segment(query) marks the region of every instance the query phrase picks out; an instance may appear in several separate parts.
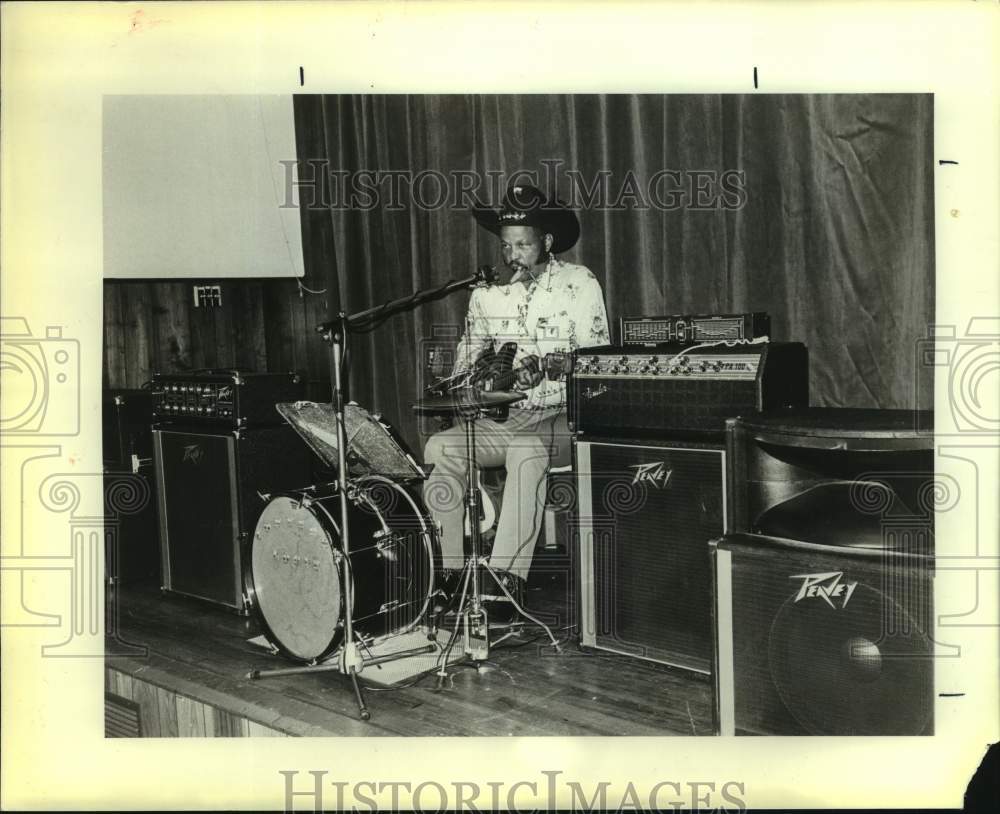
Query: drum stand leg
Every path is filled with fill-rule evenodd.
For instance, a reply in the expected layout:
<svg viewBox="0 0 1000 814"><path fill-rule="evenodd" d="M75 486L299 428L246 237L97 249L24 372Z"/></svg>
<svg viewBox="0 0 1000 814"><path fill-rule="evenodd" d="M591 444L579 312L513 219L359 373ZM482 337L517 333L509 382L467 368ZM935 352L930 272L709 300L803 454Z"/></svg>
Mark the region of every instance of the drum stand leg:
<svg viewBox="0 0 1000 814"><path fill-rule="evenodd" d="M365 721L370 720L371 714L367 707L357 676L359 665L363 666L363 661L358 649L358 643L353 638L349 641L345 642L342 648L340 661L342 665L342 671L346 673L350 680L359 710L359 717Z"/></svg>
<svg viewBox="0 0 1000 814"><path fill-rule="evenodd" d="M344 672L344 668L338 659L331 659L329 663L318 663L296 667L249 671L245 676L250 679L255 680L276 676L298 675L319 672ZM434 643L425 646L369 658L362 658L363 667L373 666L388 662L419 655L424 655L435 652L438 648Z"/></svg>

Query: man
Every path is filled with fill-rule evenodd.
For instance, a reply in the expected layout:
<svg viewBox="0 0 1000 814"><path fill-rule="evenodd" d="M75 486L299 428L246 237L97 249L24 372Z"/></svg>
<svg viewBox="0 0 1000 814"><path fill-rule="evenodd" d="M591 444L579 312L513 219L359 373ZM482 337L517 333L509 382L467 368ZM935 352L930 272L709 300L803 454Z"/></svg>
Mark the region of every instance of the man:
<svg viewBox="0 0 1000 814"><path fill-rule="evenodd" d="M478 419L475 432L477 464L480 468L506 466L507 480L489 564L520 604L542 522L548 467L569 464L570 440L566 417L566 388L563 380L545 372L545 354L610 343L607 316L599 281L587 268L559 260L556 255L570 249L579 239L580 226L575 214L557 202L551 202L534 186L511 186L499 211L481 208L473 211L478 224L498 237L505 269L499 285L476 287L470 298L465 333L458 344L456 373L472 370L481 353L511 341L518 343L513 362L523 400L512 405L506 422ZM428 439L423 460L434 466L424 488L425 500L434 520L440 524L445 591L454 591L464 560L464 492L466 465L464 428L459 424ZM485 591L492 594L487 609L491 619L510 618L510 600L487 579Z"/></svg>

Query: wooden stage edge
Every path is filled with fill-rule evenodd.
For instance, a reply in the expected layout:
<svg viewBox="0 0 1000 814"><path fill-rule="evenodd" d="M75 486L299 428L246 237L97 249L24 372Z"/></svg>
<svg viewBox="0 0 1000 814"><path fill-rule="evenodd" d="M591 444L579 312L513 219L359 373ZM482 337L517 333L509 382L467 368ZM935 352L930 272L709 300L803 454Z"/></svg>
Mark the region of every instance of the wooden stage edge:
<svg viewBox="0 0 1000 814"><path fill-rule="evenodd" d="M484 670L476 670L468 662L450 665L448 679L439 691L432 673L408 686L387 690L365 681L371 721L360 721L348 679L335 672L248 679L248 670L281 668L294 665L248 642L259 633L256 622L214 605L160 592L156 586L139 584L109 588L109 636L105 673L106 735L127 737L418 736L643 736L712 735L712 686L705 676L638 659L580 648L567 638L566 587L550 582L530 586L528 604L533 613L545 613L563 641L560 654L533 628L493 648Z"/></svg>

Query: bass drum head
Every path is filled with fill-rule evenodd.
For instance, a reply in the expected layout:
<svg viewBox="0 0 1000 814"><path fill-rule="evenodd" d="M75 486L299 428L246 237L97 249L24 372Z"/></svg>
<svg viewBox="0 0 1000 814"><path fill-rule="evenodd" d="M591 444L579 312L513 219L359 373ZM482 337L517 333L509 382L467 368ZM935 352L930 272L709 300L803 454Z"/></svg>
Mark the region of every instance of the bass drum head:
<svg viewBox="0 0 1000 814"><path fill-rule="evenodd" d="M300 498L277 496L266 505L258 521L251 547L251 567L254 601L269 640L285 655L297 660L308 662L322 658L332 650L339 634L342 611L342 592L335 548L322 514Z"/></svg>

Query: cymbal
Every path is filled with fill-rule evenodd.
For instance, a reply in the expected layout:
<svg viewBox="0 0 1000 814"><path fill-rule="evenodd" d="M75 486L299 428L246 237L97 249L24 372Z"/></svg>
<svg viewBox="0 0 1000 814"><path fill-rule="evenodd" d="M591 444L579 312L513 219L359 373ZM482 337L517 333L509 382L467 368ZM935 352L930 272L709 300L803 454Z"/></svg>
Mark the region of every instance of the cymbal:
<svg viewBox="0 0 1000 814"><path fill-rule="evenodd" d="M431 396L416 402L413 406L413 410L417 412L435 412L440 413L463 412L480 409L488 409L506 406L522 400L526 397L524 393L504 391L485 391L472 387L464 387L449 392L443 395Z"/></svg>

